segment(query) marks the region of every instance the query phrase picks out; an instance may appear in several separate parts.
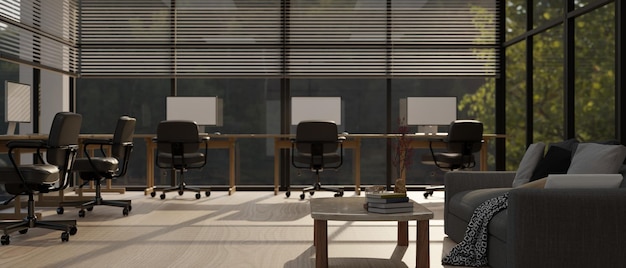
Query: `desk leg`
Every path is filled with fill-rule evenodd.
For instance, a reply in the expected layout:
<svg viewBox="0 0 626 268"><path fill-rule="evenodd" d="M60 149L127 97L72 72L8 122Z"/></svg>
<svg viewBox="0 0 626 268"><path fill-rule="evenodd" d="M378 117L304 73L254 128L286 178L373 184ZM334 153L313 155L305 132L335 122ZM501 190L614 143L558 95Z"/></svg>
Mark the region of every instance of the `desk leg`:
<svg viewBox="0 0 626 268"><path fill-rule="evenodd" d="M279 155L280 151L279 146L279 140L275 138L274 143L274 195L277 195L279 190L280 178L280 159Z"/></svg>
<svg viewBox="0 0 626 268"><path fill-rule="evenodd" d="M230 140L229 138L229 187L228 194L231 195L236 191L235 178L235 163L236 159L235 154L235 140L231 138Z"/></svg>
<svg viewBox="0 0 626 268"><path fill-rule="evenodd" d="M150 194L155 191L154 186L155 186L154 177L154 146L153 142L151 138L145 138L146 148L146 188L144 192L144 196Z"/></svg>
<svg viewBox="0 0 626 268"><path fill-rule="evenodd" d="M430 261L429 263L430 258L429 253L429 220L422 220L417 222L417 227L416 250L416 267L421 268L430 267Z"/></svg>
<svg viewBox="0 0 626 268"><path fill-rule="evenodd" d="M356 195L360 195L361 176L360 171L361 170L360 165L361 156L360 145L360 138L356 138L356 145L354 149L353 148L353 152L354 160L353 158L354 163L354 167L355 185L355 191Z"/></svg>
<svg viewBox="0 0 626 268"><path fill-rule="evenodd" d="M314 220L314 244L316 248L316 268L328 268L328 248L327 225L327 220Z"/></svg>
<svg viewBox="0 0 626 268"><path fill-rule="evenodd" d="M480 156L480 169L481 171L485 171L488 170L488 141L485 139L481 147Z"/></svg>

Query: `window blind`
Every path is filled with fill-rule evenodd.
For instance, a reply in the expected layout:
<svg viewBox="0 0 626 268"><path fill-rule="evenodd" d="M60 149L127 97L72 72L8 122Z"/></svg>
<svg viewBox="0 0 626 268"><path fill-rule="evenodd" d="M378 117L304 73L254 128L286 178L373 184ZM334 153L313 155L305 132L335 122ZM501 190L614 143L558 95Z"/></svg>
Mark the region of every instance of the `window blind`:
<svg viewBox="0 0 626 268"><path fill-rule="evenodd" d="M76 75L78 68L77 36L78 22L78 6L76 0L53 0L49 1L35 0L5 0L0 7L0 57L3 59L71 75Z"/></svg>
<svg viewBox="0 0 626 268"><path fill-rule="evenodd" d="M496 76L497 72L498 34L496 0L336 0L332 1L226 0L130 0L81 0L80 75L85 77L219 77L419 77L466 76Z"/></svg>

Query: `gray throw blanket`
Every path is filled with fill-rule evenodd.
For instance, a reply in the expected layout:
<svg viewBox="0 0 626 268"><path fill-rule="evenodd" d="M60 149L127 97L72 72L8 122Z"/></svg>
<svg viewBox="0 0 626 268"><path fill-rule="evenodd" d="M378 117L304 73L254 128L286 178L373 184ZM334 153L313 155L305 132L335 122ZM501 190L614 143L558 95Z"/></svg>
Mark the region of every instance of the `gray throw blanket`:
<svg viewBox="0 0 626 268"><path fill-rule="evenodd" d="M479 267L488 265L487 252L488 224L494 215L500 211L507 208L508 204L508 193L505 193L504 195L489 199L476 208L468 224L465 235L462 241L453 248L448 255L443 258L442 263L445 265L453 265Z"/></svg>

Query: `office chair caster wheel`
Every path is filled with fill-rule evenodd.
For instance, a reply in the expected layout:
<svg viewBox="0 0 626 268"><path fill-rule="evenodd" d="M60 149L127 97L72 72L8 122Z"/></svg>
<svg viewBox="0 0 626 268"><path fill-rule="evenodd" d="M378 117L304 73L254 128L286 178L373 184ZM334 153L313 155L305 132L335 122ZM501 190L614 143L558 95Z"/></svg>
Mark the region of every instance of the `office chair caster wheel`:
<svg viewBox="0 0 626 268"><path fill-rule="evenodd" d="M288 190L285 194L287 198L289 198L291 194Z"/></svg>
<svg viewBox="0 0 626 268"><path fill-rule="evenodd" d="M304 200L305 196L305 195L303 192L300 196L300 200Z"/></svg>
<svg viewBox="0 0 626 268"><path fill-rule="evenodd" d="M56 211L58 215L62 215L64 212L64 208L62 207L58 207Z"/></svg>
<svg viewBox="0 0 626 268"><path fill-rule="evenodd" d="M85 216L85 210L81 209L78 213L78 215L80 218L84 218Z"/></svg>
<svg viewBox="0 0 626 268"><path fill-rule="evenodd" d="M93 211L94 208L93 207L89 207L88 206L87 211Z"/></svg>
<svg viewBox="0 0 626 268"><path fill-rule="evenodd" d="M212 194L211 193L210 191L206 191L205 194L206 197L208 197Z"/></svg>
<svg viewBox="0 0 626 268"><path fill-rule="evenodd" d="M196 193L195 197L197 198L195 199L200 199L201 198L201 194L200 193Z"/></svg>
<svg viewBox="0 0 626 268"><path fill-rule="evenodd" d="M315 192L309 192L309 195L312 196L313 196Z"/></svg>
<svg viewBox="0 0 626 268"><path fill-rule="evenodd" d="M132 211L132 206L130 205L129 204L128 209L129 212Z"/></svg>
<svg viewBox="0 0 626 268"><path fill-rule="evenodd" d="M184 191L180 190L178 192L179 196L182 196L184 193Z"/></svg>
<svg viewBox="0 0 626 268"><path fill-rule="evenodd" d="M335 193L334 197L342 197L343 196L343 192L337 192L339 193Z"/></svg>
<svg viewBox="0 0 626 268"><path fill-rule="evenodd" d="M128 208L124 208L122 214L123 212L123 216L128 216L129 214L129 209Z"/></svg>
<svg viewBox="0 0 626 268"><path fill-rule="evenodd" d="M67 232L63 232L61 235L61 241L64 242L68 242L69 240L69 235L71 235Z"/></svg>
<svg viewBox="0 0 626 268"><path fill-rule="evenodd" d="M165 199L166 195L165 197L165 194L161 194L160 197L161 200Z"/></svg>
<svg viewBox="0 0 626 268"><path fill-rule="evenodd" d="M156 191L155 193L154 191L150 193L151 198L152 197L155 197L156 195Z"/></svg>
<svg viewBox="0 0 626 268"><path fill-rule="evenodd" d="M70 226L69 234L71 235L75 235L77 232L77 228L76 226L72 226L71 228Z"/></svg>
<svg viewBox="0 0 626 268"><path fill-rule="evenodd" d="M425 193L424 194L424 198L426 199L429 197L427 196L432 196L433 194L433 192L427 192Z"/></svg>
<svg viewBox="0 0 626 268"><path fill-rule="evenodd" d="M10 243L10 236L8 235L3 235L0 240L0 244L3 245L9 245Z"/></svg>
<svg viewBox="0 0 626 268"><path fill-rule="evenodd" d="M22 229L24 230L20 230L19 233L22 234L26 234L28 231L28 229Z"/></svg>

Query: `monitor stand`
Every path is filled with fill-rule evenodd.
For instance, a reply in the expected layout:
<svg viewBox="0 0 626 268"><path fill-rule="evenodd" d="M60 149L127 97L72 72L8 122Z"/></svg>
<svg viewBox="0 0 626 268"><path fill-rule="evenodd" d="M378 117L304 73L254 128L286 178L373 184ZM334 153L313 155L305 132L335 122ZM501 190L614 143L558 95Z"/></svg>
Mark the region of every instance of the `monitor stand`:
<svg viewBox="0 0 626 268"><path fill-rule="evenodd" d="M7 133L7 135L14 135L17 123L18 122L8 122Z"/></svg>
<svg viewBox="0 0 626 268"><path fill-rule="evenodd" d="M418 132L423 133L426 135L436 135L438 130L438 126L436 125L428 125L426 126L418 126Z"/></svg>

